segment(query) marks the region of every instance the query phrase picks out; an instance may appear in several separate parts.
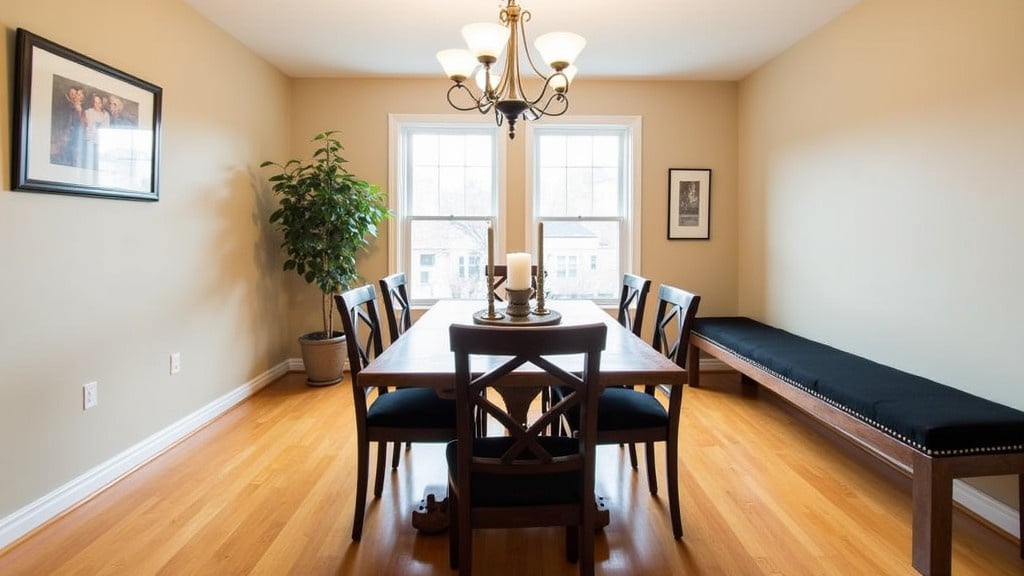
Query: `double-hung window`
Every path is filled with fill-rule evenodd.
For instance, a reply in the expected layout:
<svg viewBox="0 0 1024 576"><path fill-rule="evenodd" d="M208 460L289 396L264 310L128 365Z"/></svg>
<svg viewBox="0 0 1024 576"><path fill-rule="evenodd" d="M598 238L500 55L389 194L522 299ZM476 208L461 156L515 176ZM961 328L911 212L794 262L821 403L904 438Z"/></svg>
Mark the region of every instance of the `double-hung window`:
<svg viewBox="0 0 1024 576"><path fill-rule="evenodd" d="M396 165L391 172L397 177L392 187L392 207L395 213L393 262L391 268L406 271L410 298L413 304L424 305L443 298L486 299L487 226L499 227L500 204L499 177L502 172L503 144L493 123L484 124L403 116L391 116L391 143L397 153L391 155Z"/></svg>
<svg viewBox="0 0 1024 576"><path fill-rule="evenodd" d="M622 274L639 268L639 160L640 118L620 118L587 120L567 119L571 124L539 123L528 128L528 176L532 181L532 227L543 221L544 239L545 291L550 299L591 299L603 304L616 303L621 288Z"/></svg>

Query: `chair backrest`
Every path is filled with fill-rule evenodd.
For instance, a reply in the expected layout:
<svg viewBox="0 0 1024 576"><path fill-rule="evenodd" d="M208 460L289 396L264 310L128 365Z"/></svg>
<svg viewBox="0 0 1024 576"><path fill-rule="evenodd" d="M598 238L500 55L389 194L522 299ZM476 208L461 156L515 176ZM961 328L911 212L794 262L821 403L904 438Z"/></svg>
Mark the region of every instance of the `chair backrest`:
<svg viewBox="0 0 1024 576"><path fill-rule="evenodd" d="M701 297L669 285L660 285L658 295L658 303L656 321L652 342L653 347L684 369L691 369L686 365L688 344L691 330Z"/></svg>
<svg viewBox="0 0 1024 576"><path fill-rule="evenodd" d="M455 359L458 444L458 472L460 491L469 490L471 473L498 475L547 474L577 470L584 470L584 494L593 494L595 441L597 421L597 398L601 391L599 381L600 356L605 344L607 328L603 323L581 326L568 326L516 328L454 325L450 326L450 340ZM488 389L508 385L508 375L525 363L536 366L571 392L561 400L542 407L542 412L530 422L519 422L508 413L503 402L494 403L495 394L484 394ZM474 437L481 433L474 421L477 408L498 421L506 430L486 454L474 454ZM582 416L579 438L546 437L543 445L540 440L542 434L571 409L579 409ZM559 366L555 356L583 354L582 371L579 376ZM499 357L500 364L488 363L486 373L478 366L471 366L470 355L480 355L475 360L483 362L482 356ZM551 440L565 449L553 454Z"/></svg>
<svg viewBox="0 0 1024 576"><path fill-rule="evenodd" d="M340 313L345 334L357 427L360 431L366 427L367 399L370 390L359 385L358 376L361 370L374 358L382 352L383 348L376 294L373 286L368 284L334 296L337 307Z"/></svg>
<svg viewBox="0 0 1024 576"><path fill-rule="evenodd" d="M507 265L499 265L495 264L493 273L494 279L493 287L496 301L506 301L504 290L498 290L504 286L507 281ZM530 270L531 278L531 288L536 290L536 279L538 270L536 265L532 265Z"/></svg>
<svg viewBox="0 0 1024 576"><path fill-rule="evenodd" d="M359 373L369 362L383 351L379 314L374 286L368 284L334 296L337 307L340 313L345 334L350 372L354 384Z"/></svg>
<svg viewBox="0 0 1024 576"><path fill-rule="evenodd" d="M623 277L623 281L618 308L617 321L636 335L641 336L643 322L647 296L651 285L650 280L637 275L626 273ZM635 305L635 311L632 315L629 309Z"/></svg>
<svg viewBox="0 0 1024 576"><path fill-rule="evenodd" d="M406 284L406 278L404 273L396 273L382 278L379 282L389 329L391 342L395 341L411 327L411 307L408 296Z"/></svg>

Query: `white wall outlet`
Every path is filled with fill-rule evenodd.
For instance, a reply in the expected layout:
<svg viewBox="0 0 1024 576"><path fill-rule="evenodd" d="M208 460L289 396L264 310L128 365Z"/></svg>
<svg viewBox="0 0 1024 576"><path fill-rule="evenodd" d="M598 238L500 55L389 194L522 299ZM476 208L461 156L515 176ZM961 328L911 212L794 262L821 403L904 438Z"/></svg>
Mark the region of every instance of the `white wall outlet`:
<svg viewBox="0 0 1024 576"><path fill-rule="evenodd" d="M170 355L170 374L175 375L181 371L181 355L178 351Z"/></svg>
<svg viewBox="0 0 1024 576"><path fill-rule="evenodd" d="M98 383L94 381L95 382L90 382L83 385L83 410L87 410L98 405Z"/></svg>

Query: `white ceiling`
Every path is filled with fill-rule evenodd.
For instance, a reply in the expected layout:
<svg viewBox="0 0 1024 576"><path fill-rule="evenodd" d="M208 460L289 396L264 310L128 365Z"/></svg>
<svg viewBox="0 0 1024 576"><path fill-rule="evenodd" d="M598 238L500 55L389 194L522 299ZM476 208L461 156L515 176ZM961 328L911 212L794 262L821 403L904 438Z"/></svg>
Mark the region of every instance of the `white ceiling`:
<svg viewBox="0 0 1024 576"><path fill-rule="evenodd" d="M587 39L587 46L577 61L581 77L738 80L859 2L855 0L582 0L519 0L519 4L533 15L526 29L529 41L546 32L562 30L579 33ZM459 29L465 24L478 21L495 22L504 0L220 0L185 0L192 7L291 77L444 76L434 55L440 49L464 47Z"/></svg>

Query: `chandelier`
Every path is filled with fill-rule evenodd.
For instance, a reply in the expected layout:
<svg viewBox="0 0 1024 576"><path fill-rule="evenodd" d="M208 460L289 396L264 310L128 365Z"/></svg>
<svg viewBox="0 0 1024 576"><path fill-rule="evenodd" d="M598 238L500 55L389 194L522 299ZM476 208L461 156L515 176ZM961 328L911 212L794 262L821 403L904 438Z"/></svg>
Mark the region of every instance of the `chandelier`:
<svg viewBox="0 0 1024 576"><path fill-rule="evenodd" d="M542 73L534 63L526 41L525 24L531 17L530 11L522 10L515 0L507 0L507 4L499 13L499 23L475 23L464 26L461 31L469 49L451 49L438 52L437 57L448 77L454 82L447 92L448 103L454 108L463 111L476 110L483 114L494 111L496 123L500 127L505 119L508 123L510 140L515 138L515 123L520 119L536 120L544 116L560 116L568 110L567 91L577 70L573 62L585 45L585 39L577 34L565 32L553 32L537 37L535 45L541 57L552 69L548 74ZM535 98L527 97L519 67L520 63L519 44L521 39L526 60L533 72L543 83ZM472 76L479 89L479 94L465 83ZM494 67L504 51L504 64L502 70Z"/></svg>

